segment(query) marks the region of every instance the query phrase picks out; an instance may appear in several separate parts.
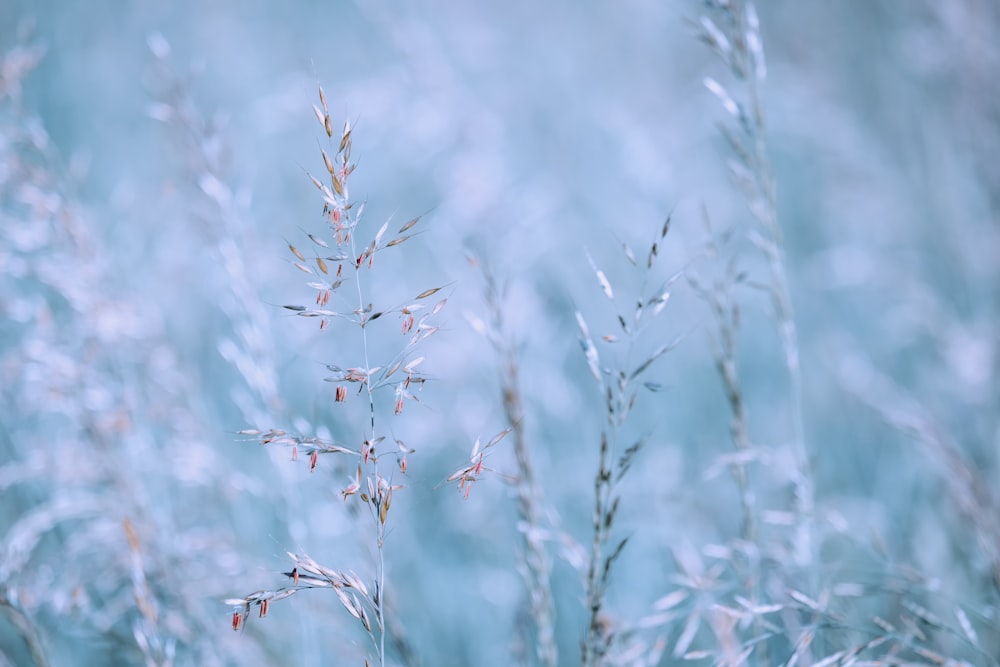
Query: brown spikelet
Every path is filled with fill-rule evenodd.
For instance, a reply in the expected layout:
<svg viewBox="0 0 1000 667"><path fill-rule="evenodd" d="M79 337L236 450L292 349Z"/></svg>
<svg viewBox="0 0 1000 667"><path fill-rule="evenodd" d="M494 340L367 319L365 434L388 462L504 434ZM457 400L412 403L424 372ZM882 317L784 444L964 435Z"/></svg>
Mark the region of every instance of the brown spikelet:
<svg viewBox="0 0 1000 667"><path fill-rule="evenodd" d="M421 219L421 215L413 218L406 223L399 229L398 233L402 234L414 226Z"/></svg>
<svg viewBox="0 0 1000 667"><path fill-rule="evenodd" d="M417 299L422 299L430 296L438 292L442 288L432 288L422 292L415 297Z"/></svg>
<svg viewBox="0 0 1000 667"><path fill-rule="evenodd" d="M338 152L343 152L349 146L351 134L351 130L349 122L345 122L344 130L342 136L338 150Z"/></svg>

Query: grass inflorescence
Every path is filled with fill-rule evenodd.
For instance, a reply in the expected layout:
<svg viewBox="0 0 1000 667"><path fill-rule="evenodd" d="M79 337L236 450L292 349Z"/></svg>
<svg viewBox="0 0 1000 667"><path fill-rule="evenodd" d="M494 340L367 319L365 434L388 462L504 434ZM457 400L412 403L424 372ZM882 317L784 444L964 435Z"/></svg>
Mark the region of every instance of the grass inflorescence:
<svg viewBox="0 0 1000 667"><path fill-rule="evenodd" d="M413 293L406 303L385 304L367 288L367 275L376 268L376 258L409 240L420 218L412 218L390 233L390 221L385 222L365 241L358 240L363 231L364 204L357 205L350 199L349 180L357 164L352 161L352 131L349 121L335 137L324 90L319 87L319 103L312 108L330 144L320 151L326 173L323 180L307 175L322 197L322 213L328 228L322 233L306 233L309 250L287 243L294 268L308 276L307 286L314 292L311 304L288 304L282 308L298 316L319 322L317 327L338 338L354 335L360 340L360 359L325 365L332 374L323 379L335 386L331 407L360 397L366 405L364 423L357 424L353 443L342 443L276 429L243 429L237 433L265 445L288 447L292 460L307 460L310 471L317 470L320 455L334 454L352 459L349 483L338 492L345 503L362 503L371 521L374 562L366 564L374 573L368 585L356 574L324 567L305 554L289 553L295 565L286 574L292 585L229 600L235 607L231 624L236 631L245 625L253 607L263 618L272 603L306 589L328 588L334 591L345 610L361 624L371 641L376 664L386 665L386 542L393 497L401 488L413 449L391 434L389 427L383 425L379 397L388 396L392 414L401 415L407 402L419 400L415 394L427 379L421 366L425 357L413 354L420 343L438 331L432 320L447 303L439 294L441 287L432 287ZM371 337L379 335L403 338L393 357L375 365L370 354Z"/></svg>

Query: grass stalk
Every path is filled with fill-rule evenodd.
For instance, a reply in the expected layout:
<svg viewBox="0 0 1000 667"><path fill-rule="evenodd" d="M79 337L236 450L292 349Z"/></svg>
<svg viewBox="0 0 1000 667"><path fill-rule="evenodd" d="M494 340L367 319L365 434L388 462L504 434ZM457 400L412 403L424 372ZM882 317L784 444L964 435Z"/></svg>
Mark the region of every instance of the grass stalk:
<svg viewBox="0 0 1000 667"><path fill-rule="evenodd" d="M342 320L359 330L361 366L344 368L332 363L326 366L334 375L324 379L336 385L334 404L348 401L347 386L360 383L366 400L367 414L359 448L316 437L293 434L277 428L265 432L249 428L238 433L264 444L275 444L290 447L295 460L300 451L308 456L310 470L316 470L320 454L346 455L357 460L357 471L350 484L339 492L345 502L360 501L367 507L374 529L374 572L373 591L355 574L324 567L305 554L289 554L296 565L287 574L293 585L229 600L234 607L233 629L241 628L255 605L264 617L271 602L288 597L303 589L332 588L348 613L360 622L370 639L378 666L386 665L386 634L399 624L386 625L386 554L387 521L394 492L403 486L393 483L394 474L378 464L383 456L394 457L400 472L406 474L408 454L414 452L397 439L394 447L379 449L386 436L380 435L375 392L380 389L395 388L394 413L400 415L406 400L417 400L410 390L411 385L422 386L426 379L417 368L424 358L409 359L414 346L439 330L428 321L445 306L445 298L417 318L417 313L427 307L423 301L440 291L440 287L428 289L412 298L412 303L375 310L373 296L364 289L362 273L373 268L376 255L411 238L407 233L419 220L419 216L405 223L393 237L385 240L389 222L385 222L366 246L358 246L357 235L364 208L350 201L348 179L356 164L351 162L351 128L348 122L335 140L323 88L319 88L320 105L313 108L330 141L330 154L321 150L330 185L308 176L324 197L324 210L332 241L307 233L315 252L312 258L290 243L295 268L312 277L308 285L315 293L315 306L287 305L283 307L298 316L319 320L321 331ZM382 326L391 312L402 318L402 334L409 337L406 344L384 365L373 366L369 328L377 319ZM354 280L357 307L342 313L327 305L347 280ZM404 637L392 638L404 659L411 655Z"/></svg>
<svg viewBox="0 0 1000 667"><path fill-rule="evenodd" d="M767 152L766 127L759 85L766 79L766 68L758 18L754 4L748 0L708 0L710 14L702 17L699 27L699 37L709 45L723 61L742 94L742 101L732 97L725 87L712 78L706 78L704 85L720 99L724 108L735 118L735 128L722 124L721 129L735 156L729 164L734 180L741 188L758 226L749 231L749 239L763 254L769 267L770 281L765 288L770 297L778 327L785 368L788 376L791 420L791 449L795 461L794 492L797 520L794 547L796 563L804 568L812 559L811 525L814 508L814 493L804 430L803 395L798 334L787 275L784 236L778 219L775 181Z"/></svg>
<svg viewBox="0 0 1000 667"><path fill-rule="evenodd" d="M643 435L619 452L625 426L636 404L640 390L657 391L658 385L640 380L655 361L678 344L684 336L661 344L639 362L632 361L639 349L640 334L664 308L671 295L671 285L683 275L680 271L647 293L648 279L672 222L669 215L651 244L642 266L627 243L621 243L626 260L643 274L639 297L633 301L634 309L626 312L618 308L613 287L605 274L591 258L590 262L602 293L615 305L617 332L603 335L600 340L610 345L617 344L621 335L626 342L623 358L604 367L585 318L578 310L576 316L581 345L592 378L604 403L604 422L601 431L597 468L593 480L594 502L592 516L592 538L585 582L586 605L588 621L581 647L582 664L587 667L605 664L618 639L617 630L604 611L605 600L614 563L621 555L629 539L625 537L611 547L613 530L621 501L618 488L648 438Z"/></svg>
<svg viewBox="0 0 1000 667"><path fill-rule="evenodd" d="M504 310L504 291L497 283L495 276L485 265L481 265L485 288L485 301L489 315L488 338L499 359L502 403L508 428L510 428L517 473L514 483L522 543L523 570L533 626L537 661L545 667L555 667L558 663L558 648L555 641L555 610L551 587L551 559L547 549L543 521L545 499L537 478L525 431L525 421L520 376L520 360L516 344L507 328Z"/></svg>

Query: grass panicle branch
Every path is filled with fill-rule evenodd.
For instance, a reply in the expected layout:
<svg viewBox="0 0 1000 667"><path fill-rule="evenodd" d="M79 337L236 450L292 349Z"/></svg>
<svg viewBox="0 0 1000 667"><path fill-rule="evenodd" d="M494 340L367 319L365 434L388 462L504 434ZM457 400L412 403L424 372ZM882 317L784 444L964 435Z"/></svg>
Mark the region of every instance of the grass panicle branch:
<svg viewBox="0 0 1000 667"><path fill-rule="evenodd" d="M626 423L636 405L640 391L657 392L660 386L644 377L650 367L661 357L679 344L681 336L662 343L640 360L634 360L641 350L640 335L664 309L671 295L672 286L683 275L677 272L651 290L649 280L672 222L669 215L645 255L645 262L640 263L631 248L625 243L622 247L627 263L641 274L640 294L630 311L623 311L616 300L614 288L604 271L588 256L598 287L617 312L614 330L599 337L605 345L615 346L624 341L624 354L614 362L604 364L584 315L577 310L576 317L581 346L589 371L604 405L597 469L593 479L594 498L590 555L584 583L588 622L581 644L582 664L586 667L605 665L621 635L621 630L612 623L604 609L613 567L630 538L612 539L621 501L619 487L637 455L646 443L647 436L641 436L624 446Z"/></svg>
<svg viewBox="0 0 1000 667"><path fill-rule="evenodd" d="M431 321L446 305L446 299L432 300L442 287L428 288L413 295L407 303L375 307L378 300L366 287L365 274L373 269L378 255L407 241L420 218L411 219L390 235L388 220L363 244L358 242L364 207L350 200L349 179L357 164L352 161L352 129L348 121L338 135L334 132L323 87L319 87L319 103L312 108L329 141L329 149L320 150L326 173L324 180L307 175L323 198L323 215L329 227L325 235L307 233L309 251L288 243L294 268L309 276L307 285L314 293L314 302L308 305L290 304L282 307L298 316L319 320L319 329L334 331L338 325L353 326L360 344L360 362L353 365L327 364L327 369L333 373L324 380L335 385L333 404L346 403L349 386L356 386L366 403L365 425L355 443L348 445L310 435L293 434L283 429L244 429L237 433L260 443L289 447L292 459L307 458L311 472L317 469L320 454L335 454L358 460L348 485L339 492L345 502L362 502L371 520L374 579L367 587L358 576L323 567L306 555L289 554L296 565L286 574L294 585L226 601L234 605L233 629L243 627L253 606L265 617L270 603L309 588L331 588L347 612L359 621L371 641L376 664L386 665L387 618L385 549L393 494L404 486L396 482L396 474L405 475L412 449L395 437L389 446L375 394L385 389L392 389L392 414L400 415L406 402L418 400L414 392L428 380L419 368L425 358L413 355L418 344L439 330ZM397 316L405 341L385 364L375 365L371 358L373 330L387 323L390 314ZM340 292L352 282L355 307L332 306L353 300ZM397 648L409 645L397 635L392 640Z"/></svg>
<svg viewBox="0 0 1000 667"><path fill-rule="evenodd" d="M814 493L804 432L803 397L798 336L787 274L783 232L778 219L775 182L767 152L766 126L760 90L767 73L758 15L754 4L748 0L706 0L707 12L697 25L699 36L722 60L740 93L734 96L723 84L710 77L705 79L705 86L719 98L723 107L733 118L732 124L721 124L720 128L735 156L729 160L731 176L744 195L757 225L748 232L749 239L766 257L771 276L767 290L774 309L790 386L791 443L795 464L794 486L795 510L798 516L795 540L795 558L800 568L812 561L812 525L814 509Z"/></svg>
<svg viewBox="0 0 1000 667"><path fill-rule="evenodd" d="M520 376L520 360L518 346L507 326L505 312L505 290L499 285L493 272L481 260L473 259L481 268L485 285L484 298L488 314L488 325L477 319L472 320L473 327L488 338L500 365L500 383L503 409L511 437L517 472L513 484L515 489L519 527L522 537L522 571L525 582L534 637L525 637L525 646L535 645L538 664L547 667L558 665L558 649L555 639L555 607L551 586L552 561L548 551L546 535L550 532L544 519L547 514L544 495L536 477L535 468L525 431L525 421Z"/></svg>
<svg viewBox="0 0 1000 667"><path fill-rule="evenodd" d="M744 274L739 271L735 260L728 263L724 274L707 285L699 278L692 275L688 281L694 291L710 308L716 327L716 369L722 383L730 413L730 434L735 452L719 457L719 461L729 468L737 487L740 500L742 519L741 538L752 543L756 538L755 512L748 467L758 457L749 434L748 421L743 389L739 375L738 352L738 337L740 325L740 303L734 292L742 282ZM703 218L708 234L708 253L710 257L718 255L720 245L724 244L728 235L724 234L717 239L712 230L707 212L703 212Z"/></svg>
<svg viewBox="0 0 1000 667"><path fill-rule="evenodd" d="M738 93L734 94L716 79L708 77L703 81L707 89L717 97L732 120L719 126L734 156L727 161L733 181L741 191L757 224L744 233L765 256L771 276L763 289L770 295L789 379L792 420L791 439L795 517L793 559L797 568L803 572L813 560L812 531L814 498L804 438L801 378L797 334L785 267L783 232L778 221L775 184L767 154L765 118L759 89L767 75L758 17L753 3L748 0L725 1L706 0L706 11L696 27L700 39L709 45L725 65ZM724 457L737 486L742 514L741 539L749 545L757 545L759 533L747 465L765 458L751 440L743 388L739 375L739 355L740 301L735 291L749 283L738 256L730 256L720 277L707 286L694 279L690 282L698 295L708 304L716 324L717 345L716 363L730 413L730 435L736 452ZM755 638L744 644L734 637L724 642L717 631L721 658L728 665L754 654L761 665L770 665L769 641L759 641L769 633L763 616L754 615L752 625ZM758 548L733 551L745 557L734 563L740 573L741 584L751 600L761 600L767 593ZM788 664L811 659L810 645L799 641L803 634L798 616L784 609L785 631L796 647ZM709 250L715 257L734 235L735 226L715 239L707 210L702 213L709 236Z"/></svg>

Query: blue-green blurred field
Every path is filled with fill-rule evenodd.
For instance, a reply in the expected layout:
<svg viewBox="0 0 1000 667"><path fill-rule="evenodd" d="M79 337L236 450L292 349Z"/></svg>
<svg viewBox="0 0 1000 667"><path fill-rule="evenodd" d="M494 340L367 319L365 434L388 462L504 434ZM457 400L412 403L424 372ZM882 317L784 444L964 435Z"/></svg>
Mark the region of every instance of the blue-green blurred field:
<svg viewBox="0 0 1000 667"><path fill-rule="evenodd" d="M724 277L731 257L754 283L768 283L768 267L746 235L753 225L746 201L727 173L732 152L718 129L733 121L703 81L712 76L738 96L740 88L697 35L701 2L192 2L128 3L7 0L0 13L0 665L53 664L362 664L372 645L330 591L303 591L233 633L226 599L285 585L289 550L368 579L374 570L371 520L339 497L357 462L324 456L311 474L307 459L236 436L236 430L277 428L357 443L369 417L358 395L338 405L324 365L358 366L358 330L336 324L327 332L279 307L314 299L287 246L311 247L305 233L327 234L322 199L307 174L322 174L326 137L312 110L322 84L336 133L348 119L353 129L352 199L366 202L362 244L389 218L392 229L421 214L419 235L379 256L366 287L392 303L438 285L449 300L421 354L429 382L398 417L387 394L379 430L415 449L394 500L385 550L388 614L423 666L537 664L523 637L526 615L510 446L500 442L467 501L445 478L467 462L473 443L506 427L498 376L502 362L469 320L488 319L480 267L486 264L507 288L503 311L520 355L526 434L551 520L565 534L550 541L560 664L577 664L586 618L582 578L565 540L590 548L593 489L604 405L580 348L574 312L582 312L594 338L621 331L587 256L605 273L625 313L645 287L621 245L643 258L669 213L672 222L649 286L683 271L664 310L639 341L628 364L681 335L684 340L646 372L662 391L641 393L622 438L649 437L624 481L615 537L631 537L612 575L607 610L611 626L636 630L620 644L666 642L660 665L691 664L673 650L690 618L705 613L689 649L720 650L711 610L744 594L725 556L741 548L738 489L720 457L731 454L730 413L716 368L718 324L692 286ZM808 658L794 656L789 616L778 614L771 664L809 664L883 633L874 615L893 621L901 660L933 665L916 643L971 665L996 665L1000 631L1000 11L991 1L802 3L778 0L758 6L768 74L761 91L801 355L804 437L816 505L808 518L814 540L806 561L782 563L792 499L793 400L773 306L762 289L736 288L741 314L738 361L751 439L761 455L747 469L761 529L752 551L821 605ZM669 619L646 623L686 567L719 568L719 584L690 597ZM398 317L370 328L374 356L398 344ZM626 363L624 345L597 341L603 361ZM797 604L786 589L762 589L760 601ZM734 236L717 254L706 252L712 230ZM940 628L912 609L933 611Z"/></svg>

